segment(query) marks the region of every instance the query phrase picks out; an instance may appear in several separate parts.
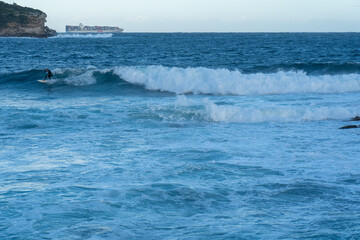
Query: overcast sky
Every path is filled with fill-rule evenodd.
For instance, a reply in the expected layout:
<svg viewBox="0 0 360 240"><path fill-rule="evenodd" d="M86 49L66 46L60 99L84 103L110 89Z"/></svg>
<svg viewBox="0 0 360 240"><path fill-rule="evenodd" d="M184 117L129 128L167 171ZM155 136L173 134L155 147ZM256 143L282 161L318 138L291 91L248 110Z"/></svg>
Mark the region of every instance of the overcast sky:
<svg viewBox="0 0 360 240"><path fill-rule="evenodd" d="M127 32L284 32L342 32L353 31L360 32L360 0L100 0L16 0L12 1L4 0L8 3L14 2L20 5L39 9L47 13L48 17L47 25L59 32L65 31L65 25L77 25L81 23L88 25L103 25L120 26Z"/></svg>

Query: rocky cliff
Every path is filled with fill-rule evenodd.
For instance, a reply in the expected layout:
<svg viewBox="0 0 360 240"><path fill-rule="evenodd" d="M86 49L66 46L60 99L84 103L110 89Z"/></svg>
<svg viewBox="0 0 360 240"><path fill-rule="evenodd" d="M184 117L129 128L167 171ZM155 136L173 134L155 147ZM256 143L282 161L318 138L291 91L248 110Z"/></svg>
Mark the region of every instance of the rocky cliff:
<svg viewBox="0 0 360 240"><path fill-rule="evenodd" d="M11 5L0 1L0 36L11 37L35 37L44 38L56 35L56 31L48 28L45 25L47 15L43 12L39 10L20 6L15 4Z"/></svg>

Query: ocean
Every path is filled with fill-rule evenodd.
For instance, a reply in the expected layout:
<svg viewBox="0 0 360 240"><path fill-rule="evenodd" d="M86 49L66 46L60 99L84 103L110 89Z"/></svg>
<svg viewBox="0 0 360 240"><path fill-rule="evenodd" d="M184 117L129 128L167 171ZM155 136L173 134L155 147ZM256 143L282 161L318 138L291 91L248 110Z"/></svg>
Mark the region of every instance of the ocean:
<svg viewBox="0 0 360 240"><path fill-rule="evenodd" d="M360 33L125 33L121 34L79 35L62 34L48 39L16 38L0 38L0 239L319 239L360 239L360 129L338 129L344 126L360 124L350 119L360 114ZM35 81L45 78L44 68L49 68L55 76L45 84Z"/></svg>

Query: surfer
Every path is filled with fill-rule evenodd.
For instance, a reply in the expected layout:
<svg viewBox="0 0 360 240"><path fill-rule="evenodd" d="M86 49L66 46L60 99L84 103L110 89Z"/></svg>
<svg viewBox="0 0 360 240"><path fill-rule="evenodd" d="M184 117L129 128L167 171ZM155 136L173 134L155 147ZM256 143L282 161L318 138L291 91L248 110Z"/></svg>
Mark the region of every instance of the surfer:
<svg viewBox="0 0 360 240"><path fill-rule="evenodd" d="M43 71L47 72L47 74L44 79L44 82L48 77L50 81L51 79L51 78L53 75L51 71L47 68L47 69Z"/></svg>

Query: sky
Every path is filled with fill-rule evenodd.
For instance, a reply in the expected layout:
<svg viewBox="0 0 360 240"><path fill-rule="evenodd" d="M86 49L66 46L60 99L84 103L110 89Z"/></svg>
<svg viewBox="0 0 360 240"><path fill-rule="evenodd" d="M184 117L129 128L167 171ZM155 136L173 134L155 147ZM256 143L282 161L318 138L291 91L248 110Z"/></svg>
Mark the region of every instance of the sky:
<svg viewBox="0 0 360 240"><path fill-rule="evenodd" d="M81 22L85 25L101 25L118 26L124 28L126 32L360 32L360 0L100 0L4 0L6 2L39 9L48 14L47 26L61 32L65 32L65 25L77 25Z"/></svg>

